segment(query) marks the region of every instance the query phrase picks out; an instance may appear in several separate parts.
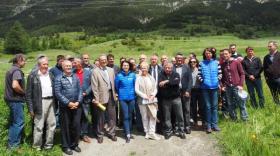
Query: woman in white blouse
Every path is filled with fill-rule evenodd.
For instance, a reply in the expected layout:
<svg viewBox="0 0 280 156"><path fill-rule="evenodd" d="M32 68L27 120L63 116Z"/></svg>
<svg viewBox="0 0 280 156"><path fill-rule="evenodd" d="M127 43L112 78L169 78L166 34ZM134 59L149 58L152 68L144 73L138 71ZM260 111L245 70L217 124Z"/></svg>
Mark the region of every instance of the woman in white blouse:
<svg viewBox="0 0 280 156"><path fill-rule="evenodd" d="M139 105L140 113L141 113L144 130L146 134L145 137L147 139L160 140L160 136L159 138L155 133L157 117L157 108L158 110L157 104L157 100L155 96L157 93L157 85L155 80L148 72L149 65L145 62L142 62L140 66L141 74L138 75L136 79L135 87L135 91L138 96L137 99L137 104Z"/></svg>

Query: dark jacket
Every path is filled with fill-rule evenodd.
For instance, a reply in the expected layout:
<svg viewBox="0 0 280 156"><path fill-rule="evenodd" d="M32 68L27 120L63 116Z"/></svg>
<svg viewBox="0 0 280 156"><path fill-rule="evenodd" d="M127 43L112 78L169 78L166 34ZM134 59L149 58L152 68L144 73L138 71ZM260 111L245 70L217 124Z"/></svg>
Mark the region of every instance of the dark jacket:
<svg viewBox="0 0 280 156"><path fill-rule="evenodd" d="M38 74L38 70L34 70L28 77L27 81L26 94L26 100L29 112L33 112L36 114L41 114L42 112L42 93L41 82ZM49 76L51 80L53 91L53 93L54 94L54 76L49 71ZM54 99L54 95L53 96L53 100Z"/></svg>
<svg viewBox="0 0 280 156"><path fill-rule="evenodd" d="M61 66L56 65L56 66L50 69L49 72L52 73L53 76L56 77L63 74L63 70Z"/></svg>
<svg viewBox="0 0 280 156"><path fill-rule="evenodd" d="M68 80L65 74L62 74L55 78L55 95L58 100L60 103L60 107L67 107L70 102L78 102L81 104L83 99L82 94L82 88L81 88L79 80L75 74L72 74L72 83Z"/></svg>
<svg viewBox="0 0 280 156"><path fill-rule="evenodd" d="M190 94L191 90L193 81L192 77L192 73L189 67L188 70L188 71L183 74L185 75L182 75L182 81L181 79L182 87L182 91L183 93L185 92L189 92Z"/></svg>
<svg viewBox="0 0 280 156"><path fill-rule="evenodd" d="M261 76L261 74L263 70L263 68L262 64L261 59L257 57L253 57L251 61L247 56L246 56L242 62L243 69L245 73L245 78L248 79L249 79L249 76L252 75L256 78L260 78Z"/></svg>
<svg viewBox="0 0 280 156"><path fill-rule="evenodd" d="M20 94L14 91L13 87L12 89L13 75L14 75L16 71L20 72L21 78L22 79L18 80L19 84L24 91L25 89L25 83L24 74L20 68L18 66L14 65L13 65L10 70L6 72L5 81L5 87L4 96L4 100L8 102L24 102L25 100L25 94Z"/></svg>
<svg viewBox="0 0 280 156"><path fill-rule="evenodd" d="M162 70L163 70L161 66L159 65L157 65L158 68L157 73L158 71L158 76L159 76ZM148 71L150 75L152 75L152 66L150 64L149 69Z"/></svg>
<svg viewBox="0 0 280 156"><path fill-rule="evenodd" d="M87 94L86 95L86 96L83 97L83 103L91 103L93 98L93 95L91 85L91 75L92 73L90 69L88 68L84 68L83 71L83 77L82 92ZM74 70L74 73L76 73L76 70Z"/></svg>
<svg viewBox="0 0 280 156"><path fill-rule="evenodd" d="M179 85L180 81L180 77L178 73L173 71L168 77L164 71L162 71L159 76L159 83L166 80L170 80L169 81L165 86L161 87L159 87L159 94L162 99L174 99L180 96L180 90Z"/></svg>
<svg viewBox="0 0 280 156"><path fill-rule="evenodd" d="M186 79L186 77L184 78L184 74L185 76L186 74L191 76L191 70L189 66L185 64L184 64L180 66L182 67L182 73L180 78L180 82L182 86L181 87L182 90L180 91L183 91L183 83L184 83L185 85L189 83L186 82L182 82L185 81ZM176 65L173 66L173 71L176 72L176 68L178 68L178 66ZM182 80L184 79L185 79L185 80ZM179 75L180 77L180 74Z"/></svg>
<svg viewBox="0 0 280 156"><path fill-rule="evenodd" d="M269 54L264 57L263 66L264 71L264 75L266 79L275 79L280 78L280 52L277 51L274 55L273 62L270 60L270 56Z"/></svg>
<svg viewBox="0 0 280 156"><path fill-rule="evenodd" d="M223 74L222 78L222 82L223 86L235 86L233 87L239 86L243 86L244 81L245 79L245 75L244 71L240 62L236 60L231 60L226 62L225 62L221 65L222 67L222 74Z"/></svg>

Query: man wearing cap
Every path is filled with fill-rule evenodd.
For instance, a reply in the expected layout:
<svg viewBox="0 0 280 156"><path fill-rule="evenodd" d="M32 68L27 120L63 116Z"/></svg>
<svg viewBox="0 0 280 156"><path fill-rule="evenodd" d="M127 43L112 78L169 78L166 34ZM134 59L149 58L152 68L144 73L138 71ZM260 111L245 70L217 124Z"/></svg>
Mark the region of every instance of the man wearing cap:
<svg viewBox="0 0 280 156"><path fill-rule="evenodd" d="M263 65L264 71L264 75L268 86L269 86L273 99L276 104L280 105L279 95L280 93L280 54L278 50L278 43L275 41L269 41L268 44L269 55L268 53L264 58Z"/></svg>
<svg viewBox="0 0 280 156"><path fill-rule="evenodd" d="M247 56L245 56L243 61L242 62L243 67L245 74L245 80L250 97L250 101L253 108L259 108L257 107L263 108L264 106L264 98L262 85L261 74L263 70L262 62L261 62L260 58L255 56L254 51L255 50L251 47L247 47L246 50ZM258 95L259 102L257 103L255 95L255 89Z"/></svg>
<svg viewBox="0 0 280 156"><path fill-rule="evenodd" d="M240 62L232 58L229 49L224 49L223 52L224 57L224 61L221 66L222 70L222 90L226 91L226 95L229 109L229 114L232 120L237 120L236 106L237 107L239 107L241 112L241 117L243 121L247 121L248 119L248 114L246 108L246 100L242 99L238 96L238 91L244 90L243 89L243 84L245 79L245 75L244 71Z"/></svg>

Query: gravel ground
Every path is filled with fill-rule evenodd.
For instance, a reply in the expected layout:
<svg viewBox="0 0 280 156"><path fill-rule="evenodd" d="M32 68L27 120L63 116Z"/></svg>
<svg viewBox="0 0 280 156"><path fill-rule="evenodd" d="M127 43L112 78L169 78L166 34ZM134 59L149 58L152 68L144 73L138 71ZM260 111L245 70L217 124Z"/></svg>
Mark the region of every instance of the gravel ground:
<svg viewBox="0 0 280 156"><path fill-rule="evenodd" d="M129 144L125 143L124 138L121 138L122 135L121 130L118 130L118 141L114 142L104 136L104 140L102 144L98 144L96 139L92 137L90 145L81 141L79 145L83 152L79 153L74 152L74 156L218 156L222 155L217 145L217 142L212 135L208 135L203 131L194 131L183 140L176 136L172 136L169 140L165 140L163 136L159 135L162 139L158 141L148 140L144 138L143 134L132 133L134 137Z"/></svg>

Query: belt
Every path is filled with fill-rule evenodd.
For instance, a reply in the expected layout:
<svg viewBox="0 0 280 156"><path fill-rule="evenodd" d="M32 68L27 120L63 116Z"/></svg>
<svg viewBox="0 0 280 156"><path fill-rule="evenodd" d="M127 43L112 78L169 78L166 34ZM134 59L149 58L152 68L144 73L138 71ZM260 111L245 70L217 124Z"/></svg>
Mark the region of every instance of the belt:
<svg viewBox="0 0 280 156"><path fill-rule="evenodd" d="M48 96L46 97L42 97L42 99L53 99L53 96Z"/></svg>

